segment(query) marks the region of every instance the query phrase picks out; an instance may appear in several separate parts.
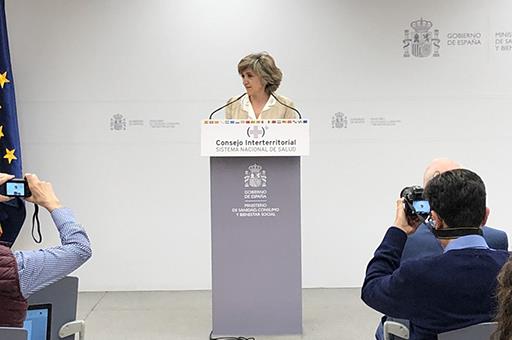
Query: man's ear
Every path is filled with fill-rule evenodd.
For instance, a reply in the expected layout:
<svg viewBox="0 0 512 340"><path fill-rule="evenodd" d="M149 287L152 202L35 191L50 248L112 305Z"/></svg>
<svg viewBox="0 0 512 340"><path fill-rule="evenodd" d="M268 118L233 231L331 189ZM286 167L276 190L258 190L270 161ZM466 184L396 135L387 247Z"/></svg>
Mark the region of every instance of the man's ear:
<svg viewBox="0 0 512 340"><path fill-rule="evenodd" d="M431 217L434 223L433 228L436 229L442 229L445 227L445 223L435 211L431 211Z"/></svg>
<svg viewBox="0 0 512 340"><path fill-rule="evenodd" d="M484 226L487 222L488 217L490 213L490 209L487 207L486 206L484 218L481 224L481 226Z"/></svg>

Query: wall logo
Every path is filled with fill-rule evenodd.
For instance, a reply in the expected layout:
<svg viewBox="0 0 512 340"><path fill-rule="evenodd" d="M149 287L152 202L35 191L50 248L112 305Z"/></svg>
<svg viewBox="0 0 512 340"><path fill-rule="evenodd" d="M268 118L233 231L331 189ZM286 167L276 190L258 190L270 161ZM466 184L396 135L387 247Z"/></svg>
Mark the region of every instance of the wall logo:
<svg viewBox="0 0 512 340"><path fill-rule="evenodd" d="M413 56L421 58L428 57L432 54L433 57L439 57L440 40L439 37L439 30L435 29L433 33L429 30L432 28L432 22L421 18L410 23L410 27L414 30L405 29L404 34L403 46L404 52L403 57L410 57L411 52Z"/></svg>
<svg viewBox="0 0 512 340"><path fill-rule="evenodd" d="M247 128L247 135L248 137L252 137L253 139L257 139L264 136L265 134L265 128L261 127L257 126L259 125L254 125L254 126Z"/></svg>
<svg viewBox="0 0 512 340"><path fill-rule="evenodd" d="M338 113L335 113L331 120L332 129L333 128L347 128L348 124L348 120L347 115L341 112L336 112Z"/></svg>
<svg viewBox="0 0 512 340"><path fill-rule="evenodd" d="M122 130L126 130L127 125L126 120L123 116L122 114L116 114L111 118L110 125L110 129L113 130L119 131Z"/></svg>
<svg viewBox="0 0 512 340"><path fill-rule="evenodd" d="M266 171L260 165L254 164L250 166L249 165L248 170L245 170L244 181L244 187L248 188L249 187L255 188L266 187L267 181Z"/></svg>

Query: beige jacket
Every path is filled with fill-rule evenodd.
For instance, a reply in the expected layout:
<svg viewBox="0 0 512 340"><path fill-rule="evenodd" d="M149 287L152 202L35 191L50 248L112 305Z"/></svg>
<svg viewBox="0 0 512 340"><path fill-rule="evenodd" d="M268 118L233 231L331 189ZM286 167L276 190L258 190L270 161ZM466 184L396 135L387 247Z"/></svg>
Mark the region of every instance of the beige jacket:
<svg viewBox="0 0 512 340"><path fill-rule="evenodd" d="M285 106L276 101L272 96L268 106L261 113L259 119L294 119L298 118L296 112ZM249 97L245 96L238 101L226 107L225 119L249 119L248 112L244 108L243 101L247 102L248 98ZM283 103L289 106L294 107L293 102L289 99L285 97L280 95L275 96ZM228 102L234 101L238 97L232 97Z"/></svg>

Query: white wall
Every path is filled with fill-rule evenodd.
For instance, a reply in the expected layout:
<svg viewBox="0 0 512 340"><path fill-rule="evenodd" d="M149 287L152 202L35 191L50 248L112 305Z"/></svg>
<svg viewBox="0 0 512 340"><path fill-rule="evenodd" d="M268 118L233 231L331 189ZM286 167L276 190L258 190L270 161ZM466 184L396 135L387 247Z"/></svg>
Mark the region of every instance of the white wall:
<svg viewBox="0 0 512 340"><path fill-rule="evenodd" d="M210 285L209 177L208 160L199 156L199 120L230 97L244 91L235 67L239 59L249 53L265 50L274 55L285 76L279 92L292 98L302 113L312 121L312 155L303 159L303 286L361 286L366 264L388 226L393 222L395 200L403 186L421 183L423 169L430 159L441 156L453 157L479 173L486 183L492 214L489 223L512 233L508 217L512 96L512 51L496 51L496 32L512 32L512 2L505 0L412 1L348 0L291 1L181 0L108 0L7 0L7 12L22 139L24 169L52 181L63 202L74 209L93 241L94 258L78 272L83 290L209 289ZM421 17L431 21L441 40L440 57L403 57L404 30ZM447 45L450 33L481 33L480 45ZM45 246L58 241L49 219L44 217ZM110 130L113 114L122 114L128 125L125 131ZM27 222L16 248L34 247ZM347 128L332 128L331 121L336 112L343 112L348 120ZM169 128L152 128L149 123L161 119Z"/></svg>

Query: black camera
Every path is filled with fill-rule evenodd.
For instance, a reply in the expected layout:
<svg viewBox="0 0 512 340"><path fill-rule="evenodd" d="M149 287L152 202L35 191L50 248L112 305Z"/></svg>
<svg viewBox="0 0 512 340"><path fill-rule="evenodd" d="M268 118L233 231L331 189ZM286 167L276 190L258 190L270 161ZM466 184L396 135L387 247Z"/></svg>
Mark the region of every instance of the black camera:
<svg viewBox="0 0 512 340"><path fill-rule="evenodd" d="M424 194L424 189L419 186L412 186L408 187L405 187L401 192L399 197L404 198L406 215L409 217L420 216L424 219L427 218L430 213L430 206L428 200L425 199Z"/></svg>
<svg viewBox="0 0 512 340"><path fill-rule="evenodd" d="M25 179L19 179L15 178L10 180L9 180L0 186L0 195L11 197L27 197L31 196L31 193L28 184Z"/></svg>

